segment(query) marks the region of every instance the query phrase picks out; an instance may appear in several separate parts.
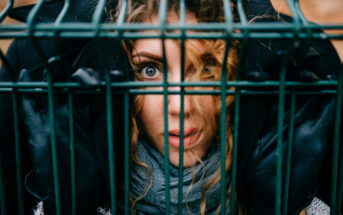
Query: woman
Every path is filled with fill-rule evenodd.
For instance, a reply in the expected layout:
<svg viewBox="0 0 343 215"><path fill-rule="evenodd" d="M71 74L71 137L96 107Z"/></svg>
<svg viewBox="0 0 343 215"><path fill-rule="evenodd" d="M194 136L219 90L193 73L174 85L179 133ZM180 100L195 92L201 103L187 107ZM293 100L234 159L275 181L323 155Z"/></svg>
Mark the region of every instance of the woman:
<svg viewBox="0 0 343 215"><path fill-rule="evenodd" d="M183 182L183 214L213 214L219 209L220 195L219 173L220 115L221 108L220 96L206 95L191 96L187 94L184 98L183 164L179 163L179 152L181 137L180 118L181 114L180 103L180 95L167 95L168 128L164 128L164 95L136 95L133 100L131 140L131 155L132 163L130 189L132 200L132 206L141 214L162 214L165 210L166 201L165 196L164 160L165 146L168 146L170 167L170 197L172 214L177 214L178 206L178 166L183 165L184 169ZM163 82L163 76L167 74L168 82L181 82L181 40L166 39L164 43L167 71L163 71L163 55L161 39L140 39L125 41L124 45L137 81L154 81ZM185 44L184 69L184 78L186 82L193 81L220 81L226 42L222 40L187 40ZM186 1L186 23L213 22L222 22L224 18L222 1ZM127 16L127 22L137 22L151 24L159 24L158 15L159 1L129 1ZM227 152L226 169L230 169L232 139L231 110L234 99L232 95L226 98L227 120L227 136L226 140ZM236 48L233 41L231 43L226 67L227 71L227 80L233 80L237 63ZM180 23L179 1L169 1L166 23L175 24ZM145 30L144 33L155 34L159 31ZM170 87L167 89L179 91L181 87ZM168 143L164 143L164 135L168 133ZM163 88L148 87L147 89L163 90ZM186 87L187 90L202 89ZM206 90L213 90L213 87L207 87Z"/></svg>
<svg viewBox="0 0 343 215"><path fill-rule="evenodd" d="M164 212L166 203L165 196L164 160L165 146L168 146L170 164L171 210L172 214L177 214L177 192L179 159L180 135L180 95L167 95L168 131L164 126L164 104L163 95L138 95L133 98L131 142L131 156L132 162L130 187L132 208L143 214L159 214ZM218 212L220 208L219 164L220 97L211 95L195 96L185 95L184 100L184 145L183 164L185 168L183 178L183 214L210 214ZM307 126L310 120L316 125L331 124L333 118L332 111L334 106L332 100L313 98L303 98L296 110L298 114L296 119L295 150L300 153L305 147L307 152L293 158L292 169L305 169L309 172L292 172L289 206L289 214L305 213L304 208L312 203L306 210L310 213L318 208L317 212L323 214L328 213L329 209L324 203L314 197L315 183L308 183L311 178L316 177L328 144L330 126ZM239 151L238 168L245 173L239 173L239 184L249 183L246 187L237 191L238 200L247 195L250 212L260 214L273 214L275 210L274 205L276 156L275 155L276 132L274 122L262 124L254 122L255 116L246 122L241 120L240 126L248 124L259 124L247 139L254 144L248 148L244 148L244 142L239 144L244 150ZM166 39L164 43L167 72L163 70L163 47L160 39L124 40L124 47L128 55L136 80L141 81L163 81L163 75L167 75L169 82L181 82L181 44L179 40ZM185 40L184 73L185 81L221 81L221 70L224 59L226 41L218 39L214 40ZM295 47L292 53L295 63L290 62L287 79L311 81L325 79L337 70L337 55L327 41L316 41L310 49ZM278 80L282 58L277 51L286 49L287 43L280 40L254 41L247 47L246 67L241 77L248 80ZM186 1L186 23L223 22L224 18L222 1L201 1ZM159 1L129 1L125 22L135 23L158 24ZM253 1L247 6L248 16L258 22L274 22L278 19L289 20L289 18L276 13L268 1L264 5L259 1ZM232 156L232 107L234 99L231 95L226 98L226 172L230 172ZM227 62L227 80L235 80L237 61L238 41L230 41ZM264 121L271 120L278 105L268 97L267 105L259 105L265 99L261 97L253 106L244 105L252 112L254 108L264 106L260 118ZM180 2L171 0L168 4L166 23L178 24L180 20ZM305 53L305 68L299 67L298 53ZM330 55L312 58L310 53L313 49ZM331 68L326 71L313 65L325 65L325 62L333 62ZM160 31L146 30L139 33L158 34ZM318 158L309 163L305 161L307 156ZM250 155L247 165L241 159ZM168 143L164 143L164 136L168 132ZM179 90L179 87L169 87L168 90ZM116 14L120 15L121 2ZM315 110L310 107L314 105L319 107ZM260 132L254 140L256 131ZM227 189L227 198L231 192ZM313 112L312 117L306 113ZM231 4L234 12L235 5ZM251 176L248 180L245 175ZM309 132L304 134L304 129ZM246 131L243 135L248 136Z"/></svg>
<svg viewBox="0 0 343 215"><path fill-rule="evenodd" d="M142 214L163 214L165 208L164 161L164 134L168 132L171 190L171 209L173 214L177 214L177 193L179 154L181 132L180 119L180 96L175 94L167 96L168 130L163 127L163 95L138 95L133 99L131 141L131 177L130 181L131 207L133 211ZM220 97L207 95L199 96L185 95L184 100L184 152L183 199L183 214L215 214L219 208L219 153ZM97 97L91 103L88 98L77 102L75 117L79 121L75 137L79 150L76 155L87 155L75 162L84 166L76 168L77 186L77 208L80 214L93 214L94 209L103 203L108 190L106 186L104 172L108 171L108 166L99 164L99 159L107 163L106 150L97 150L100 145L107 149L106 136L104 125L106 121L106 110L97 106L105 106L103 98ZM259 169L270 171L262 178L248 165L238 164L239 169L245 170L240 180L247 180L247 192L237 192L238 201L246 194L249 198L249 206L254 214L265 214L276 209L270 202L274 200L274 193L265 191L274 191L274 184L268 182L275 180L272 158L268 160L275 151L275 147L268 148L264 157L259 156L261 143L269 137L260 131L258 139L251 139L253 146L246 149L241 136L239 146L250 159L249 148L257 158L248 160L249 165L253 163ZM186 40L185 45L185 64L184 73L186 81L220 80L226 42L221 40ZM135 79L141 81L163 81L162 48L161 41L156 39L145 40L127 40L124 45L134 72ZM186 1L186 23L211 22L224 22L222 1ZM263 48L276 52L285 46L258 46L250 45L247 62L254 66L250 77L259 79L265 73L257 73L255 69L267 65L263 70L274 79L275 72L280 68L266 68L271 64L275 64L273 56L258 54L267 52ZM127 22L158 23L157 12L160 1L129 1ZM167 39L165 43L165 52L168 81L177 82L181 80L181 49L180 41ZM55 100L55 110L63 125L57 128L60 135L56 138L59 144L59 156L69 154L68 129L68 112L67 103L62 100ZM97 54L96 49L83 49L72 65L78 65L72 69L88 67L94 70L82 70L85 74L90 71L92 77L98 71L103 71L103 58L94 64ZM227 116L226 172L230 171L232 145L232 110L233 96L228 96L226 102ZM234 80L237 62L235 42L231 42L227 63L227 80ZM32 127L38 124L39 132L29 132L28 140L47 131L42 140L49 151L49 129L40 129L46 124L39 123L33 124L28 117L22 119L29 130L35 131ZM179 6L177 1L169 1L168 12L166 22L179 23ZM275 124L270 123L270 128L260 125L242 133L248 138L253 137L257 130L271 131L274 138ZM16 71L21 71L22 81L28 81L31 58L29 66L14 60ZM35 119L40 116L45 112L37 109L37 105L22 105L23 113L36 113L31 115ZM69 211L70 200L69 189L62 189L62 211ZM44 211L48 214L55 209L47 210L54 194L49 183L49 198L39 198L44 204ZM50 159L48 152L43 158L32 154L37 164L45 164ZM249 2L258 13L265 14L265 9L259 9L262 0ZM304 207L303 201L293 198L296 203L295 210L298 214ZM309 196L298 185L291 188L297 192L297 196ZM248 116L248 122L254 125L251 114L244 115L241 110L240 125L244 123L244 117ZM113 50L118 50L106 43L108 47L105 56L112 58ZM60 171L64 172L71 165L58 163ZM35 50L12 48L12 56L22 56L16 50ZM22 103L32 104L32 98L22 96ZM315 174L302 174L300 178L307 183L310 176ZM39 178L41 182L53 180L49 171L46 178ZM67 174L60 183L68 184L70 178ZM257 106L246 106L250 114ZM30 180L25 180L26 186L31 193ZM271 112L272 108L263 106L263 112ZM58 72L53 75L61 75L60 70L55 64L54 67ZM255 186L256 181L261 182L267 186ZM113 111L119 119L121 111ZM169 90L179 90L179 87L168 87ZM300 166L307 171L300 171L309 173L307 166ZM37 190L45 188L40 182ZM301 144L309 152L309 145ZM40 142L31 141L31 147ZM254 177L244 177L246 172ZM300 151L301 157L312 153L305 154ZM87 64L80 64L81 58ZM71 56L69 52L61 56ZM48 118L44 117L48 128ZM123 132L113 132L121 136ZM69 158L65 158L60 160L67 162ZM307 164L314 166L312 160ZM41 62L38 56L35 62ZM89 103L97 107L88 107ZM279 45L286 45L283 40ZM55 56L52 51L48 56ZM330 51L325 48L324 54ZM294 205L289 202L289 208ZM300 124L309 119L305 118ZM155 33L153 30L146 33ZM257 100L262 102L260 96ZM70 51L70 47L64 49ZM122 62L118 61L116 66ZM192 90L197 88L187 88ZM262 204L266 202L270 205Z"/></svg>

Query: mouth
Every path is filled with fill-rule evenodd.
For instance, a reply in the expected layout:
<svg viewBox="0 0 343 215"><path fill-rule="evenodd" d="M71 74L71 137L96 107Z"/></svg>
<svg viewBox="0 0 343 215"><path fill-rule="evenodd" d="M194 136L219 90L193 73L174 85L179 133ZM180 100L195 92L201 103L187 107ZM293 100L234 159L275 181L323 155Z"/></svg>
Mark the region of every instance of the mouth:
<svg viewBox="0 0 343 215"><path fill-rule="evenodd" d="M183 142L183 148L185 148L189 147L197 142L200 137L201 133L198 129L193 127L194 128L190 128L184 129ZM169 145L173 146L171 147L179 148L180 146L180 138L181 134L179 129L172 129L174 130L169 130L168 135L169 133L168 139Z"/></svg>

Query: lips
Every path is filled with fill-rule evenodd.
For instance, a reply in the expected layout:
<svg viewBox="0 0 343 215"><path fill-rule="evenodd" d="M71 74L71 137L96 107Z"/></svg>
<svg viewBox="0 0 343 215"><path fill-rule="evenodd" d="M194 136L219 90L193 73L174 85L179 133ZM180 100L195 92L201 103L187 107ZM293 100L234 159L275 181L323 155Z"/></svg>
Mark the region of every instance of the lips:
<svg viewBox="0 0 343 215"><path fill-rule="evenodd" d="M184 129L184 136L183 140L184 148L188 147L196 143L199 138L201 133L197 128L193 127L194 128L190 128ZM168 134L169 134L168 140L170 145L173 147L178 148L180 147L180 130L178 129L172 129L174 130L169 130Z"/></svg>

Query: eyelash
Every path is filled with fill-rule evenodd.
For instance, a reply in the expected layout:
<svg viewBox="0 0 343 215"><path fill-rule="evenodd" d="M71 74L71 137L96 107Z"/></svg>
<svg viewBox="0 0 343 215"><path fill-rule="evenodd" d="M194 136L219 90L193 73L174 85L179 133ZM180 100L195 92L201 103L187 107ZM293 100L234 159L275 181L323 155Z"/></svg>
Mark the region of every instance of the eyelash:
<svg viewBox="0 0 343 215"><path fill-rule="evenodd" d="M136 72L140 75L142 79L149 80L159 80L161 75L162 77L161 66L156 63L152 62L143 62L139 64L138 63ZM156 70L157 74L153 77L149 77L148 75L144 74L144 69L148 67L153 68Z"/></svg>
<svg viewBox="0 0 343 215"><path fill-rule="evenodd" d="M139 75L140 79L148 81L155 81L162 80L163 76L162 67L159 63L155 62L149 62L151 61L147 62L140 62L140 63L135 65L135 70ZM216 67L217 65L218 64L213 64L213 62L209 62L206 60L205 60L202 71L204 72L204 75L209 76L206 78L213 78L213 67ZM148 67L153 68L155 69L157 73L155 76L151 77L147 76L149 75L144 74L144 69Z"/></svg>

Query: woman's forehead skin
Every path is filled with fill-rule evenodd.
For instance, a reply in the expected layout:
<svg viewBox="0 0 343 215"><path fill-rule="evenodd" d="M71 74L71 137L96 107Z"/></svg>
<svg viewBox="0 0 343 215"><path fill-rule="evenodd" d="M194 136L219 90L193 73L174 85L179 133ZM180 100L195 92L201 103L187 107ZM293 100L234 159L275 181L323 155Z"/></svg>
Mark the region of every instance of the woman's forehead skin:
<svg viewBox="0 0 343 215"><path fill-rule="evenodd" d="M168 11L166 19L167 23L174 23L172 24L180 23L180 16L174 11ZM186 10L185 16L187 25L188 24L192 24L197 23L197 20L195 14L191 12L187 12ZM154 14L147 18L142 22L147 23L151 23L155 24L159 23L159 21L158 14Z"/></svg>
<svg viewBox="0 0 343 215"><path fill-rule="evenodd" d="M161 39L152 38L150 39L139 39L134 42L132 53L132 57L135 63L142 61L146 58L152 59L156 61L161 61L162 63L163 55L162 43ZM171 67L180 66L181 55L180 42L179 40L171 39L166 39L164 44L166 49L166 58L168 63L167 67L171 70ZM185 41L186 51L190 48L193 49L196 47L196 51L199 55L199 56L206 52L206 50L197 39L189 39ZM179 23L179 16L174 12L168 12L167 19L168 23ZM186 12L186 23L197 23L194 13ZM155 14L143 21L146 23L158 24L158 16L159 15ZM159 30L147 30L143 33L152 34L159 33ZM186 70L189 66L189 62L186 57L185 66Z"/></svg>

